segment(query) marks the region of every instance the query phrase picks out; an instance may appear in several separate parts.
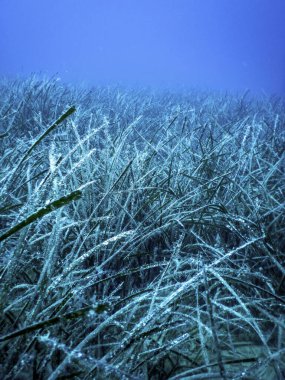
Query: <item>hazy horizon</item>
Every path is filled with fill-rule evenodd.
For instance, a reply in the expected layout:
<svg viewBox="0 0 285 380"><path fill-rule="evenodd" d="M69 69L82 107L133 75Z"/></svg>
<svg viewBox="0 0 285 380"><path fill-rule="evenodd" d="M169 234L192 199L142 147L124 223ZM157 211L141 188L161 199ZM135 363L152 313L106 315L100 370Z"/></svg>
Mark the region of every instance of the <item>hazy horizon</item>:
<svg viewBox="0 0 285 380"><path fill-rule="evenodd" d="M1 52L0 69L0 76L25 76L31 73L43 73L47 75L57 75L65 81L75 83L110 85L119 84L129 86L148 86L158 88L195 88L204 90L227 91L233 92L249 90L254 93L285 94L285 24L283 20L285 12L285 1L281 0L174 0L147 0L141 1L123 0L119 1L63 0L57 2L50 0L35 1L31 0L0 0L0 48Z"/></svg>

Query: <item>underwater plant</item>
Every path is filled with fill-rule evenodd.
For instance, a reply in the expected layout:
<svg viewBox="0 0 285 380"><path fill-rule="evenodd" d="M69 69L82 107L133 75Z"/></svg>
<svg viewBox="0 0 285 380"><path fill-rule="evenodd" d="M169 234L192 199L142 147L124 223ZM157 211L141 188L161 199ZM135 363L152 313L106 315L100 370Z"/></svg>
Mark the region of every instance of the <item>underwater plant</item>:
<svg viewBox="0 0 285 380"><path fill-rule="evenodd" d="M285 375L285 281L284 252L285 244L284 181L285 111L283 99L262 99L201 92L176 93L101 87L90 90L60 84L55 78L44 79L34 76L27 79L1 80L0 85L0 330L0 371L2 379L257 379L283 379Z"/></svg>

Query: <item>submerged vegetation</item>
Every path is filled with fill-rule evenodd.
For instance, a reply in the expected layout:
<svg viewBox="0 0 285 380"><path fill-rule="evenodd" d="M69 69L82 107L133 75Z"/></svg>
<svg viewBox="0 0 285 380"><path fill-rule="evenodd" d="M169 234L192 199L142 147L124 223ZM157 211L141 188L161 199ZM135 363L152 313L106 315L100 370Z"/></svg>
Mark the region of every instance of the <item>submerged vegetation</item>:
<svg viewBox="0 0 285 380"><path fill-rule="evenodd" d="M56 79L44 80L33 77L26 80L0 80L0 369L1 379L245 379L285 379L285 212L285 168L284 161L285 139L285 108L282 99L249 99L248 95L237 97L227 95L199 93L175 94L168 92L156 94L147 91L100 88L88 90L61 85Z"/></svg>

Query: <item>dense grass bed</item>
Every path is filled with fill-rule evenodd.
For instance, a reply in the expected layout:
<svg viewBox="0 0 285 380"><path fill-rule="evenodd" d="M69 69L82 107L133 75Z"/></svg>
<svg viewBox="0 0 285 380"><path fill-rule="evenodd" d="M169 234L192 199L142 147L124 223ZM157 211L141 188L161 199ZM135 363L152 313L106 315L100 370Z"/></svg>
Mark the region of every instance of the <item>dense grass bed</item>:
<svg viewBox="0 0 285 380"><path fill-rule="evenodd" d="M179 94L106 88L86 90L67 86L56 80L33 77L26 80L0 80L0 379L172 379L285 379L285 268L284 264L285 232L285 170L284 159L285 137L285 108L283 99L251 99L249 93L239 97L196 92Z"/></svg>

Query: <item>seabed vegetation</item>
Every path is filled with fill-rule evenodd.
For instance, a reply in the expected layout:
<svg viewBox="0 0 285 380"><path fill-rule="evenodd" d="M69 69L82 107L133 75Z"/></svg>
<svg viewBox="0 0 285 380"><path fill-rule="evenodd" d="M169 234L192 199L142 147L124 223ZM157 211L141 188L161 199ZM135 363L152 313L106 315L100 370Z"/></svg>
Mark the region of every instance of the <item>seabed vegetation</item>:
<svg viewBox="0 0 285 380"><path fill-rule="evenodd" d="M236 95L193 91L177 93L102 87L86 89L62 83L56 79L33 76L25 79L0 79L0 376L2 380L125 379L165 379L280 380L285 378L285 167L285 101L276 97L253 98L250 94Z"/></svg>

